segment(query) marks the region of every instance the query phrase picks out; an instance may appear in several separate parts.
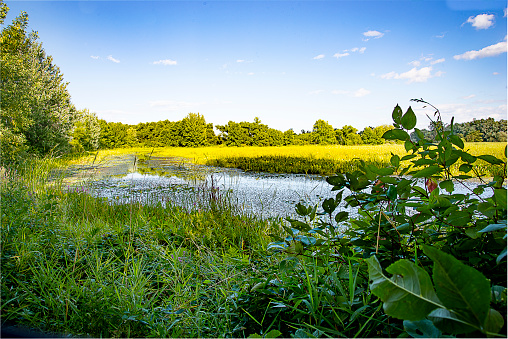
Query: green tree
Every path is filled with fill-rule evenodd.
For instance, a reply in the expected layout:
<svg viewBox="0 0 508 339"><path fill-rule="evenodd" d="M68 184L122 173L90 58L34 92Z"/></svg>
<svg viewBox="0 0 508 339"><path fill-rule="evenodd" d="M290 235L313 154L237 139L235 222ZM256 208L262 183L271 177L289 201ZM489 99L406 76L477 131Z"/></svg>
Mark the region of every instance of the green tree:
<svg viewBox="0 0 508 339"><path fill-rule="evenodd" d="M363 131L362 131L360 135L363 143L366 144L370 144L375 145L382 144L384 141L381 137L377 135L371 127L365 127Z"/></svg>
<svg viewBox="0 0 508 339"><path fill-rule="evenodd" d="M291 145L295 142L294 141L296 135L292 129L286 130L283 134L284 145Z"/></svg>
<svg viewBox="0 0 508 339"><path fill-rule="evenodd" d="M181 121L180 132L180 145L186 147L197 147L206 145L207 137L207 125L204 117L198 113L190 113Z"/></svg>
<svg viewBox="0 0 508 339"><path fill-rule="evenodd" d="M337 141L333 127L326 121L320 119L315 122L313 126L312 137L312 142L316 144L324 144L322 145L336 144Z"/></svg>
<svg viewBox="0 0 508 339"><path fill-rule="evenodd" d="M11 147L10 151L19 154L16 150L11 148L17 145L32 154L43 155L53 152L66 152L70 150L70 141L74 123L76 111L70 100L70 96L67 90L67 84L63 80L63 76L58 67L53 64L52 57L46 55L41 43L37 42L38 37L36 32L28 32L28 13L22 12L11 24L3 28L0 34L1 94L0 130L2 131L2 139L11 138L5 143ZM0 15L2 23L8 10L7 6L1 1L0 6Z"/></svg>
<svg viewBox="0 0 508 339"><path fill-rule="evenodd" d="M363 143L361 136L357 133L357 129L349 125L344 125L338 133L338 131L334 132L340 137L339 143L343 145L358 145Z"/></svg>
<svg viewBox="0 0 508 339"><path fill-rule="evenodd" d="M95 113L90 112L88 109L85 109L77 112L77 119L74 124L74 128L72 134L72 138L70 142L74 152L91 151L98 149L99 145L100 131L100 127L99 120Z"/></svg>

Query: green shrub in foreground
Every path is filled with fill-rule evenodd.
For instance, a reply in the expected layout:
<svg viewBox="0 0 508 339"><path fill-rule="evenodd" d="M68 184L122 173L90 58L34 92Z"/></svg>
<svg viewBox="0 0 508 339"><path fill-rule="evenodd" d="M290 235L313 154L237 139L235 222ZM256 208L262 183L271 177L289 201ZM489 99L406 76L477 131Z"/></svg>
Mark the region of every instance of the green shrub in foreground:
<svg viewBox="0 0 508 339"><path fill-rule="evenodd" d="M462 141L453 134L453 119L451 131L438 130L436 142L427 140L415 129L421 138L417 143L411 141L408 132L416 126L416 117L410 107L404 115L399 105L393 111L394 129L384 133L383 139L404 141L408 155L401 157L393 155L388 166L380 167L362 163L359 170L329 177L327 181L337 193L336 198L325 199L320 208L298 204L295 209L302 219L287 219L286 237L277 237L268 248L283 256L278 270L273 270L273 279L263 280L244 295L245 322L262 334L275 330L286 336L391 336L405 335L429 337L446 335L459 336L506 336L506 188L502 187L507 171L485 183L479 172L475 172L473 164L480 159L494 166L506 168L506 161L489 155L472 156L465 150ZM465 194L454 193L454 187L475 176L480 185ZM347 212L336 210L344 197L348 206L359 208L359 217L350 217ZM452 174L450 168L461 159L460 174ZM441 121L440 113L436 110L437 122ZM402 165L403 161L409 161L410 165Z"/></svg>

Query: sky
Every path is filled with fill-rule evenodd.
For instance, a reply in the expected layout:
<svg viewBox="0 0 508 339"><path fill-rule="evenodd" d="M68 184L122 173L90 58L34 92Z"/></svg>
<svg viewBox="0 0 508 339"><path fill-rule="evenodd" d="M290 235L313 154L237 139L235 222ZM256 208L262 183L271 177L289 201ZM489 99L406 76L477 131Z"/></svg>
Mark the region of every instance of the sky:
<svg viewBox="0 0 508 339"><path fill-rule="evenodd" d="M440 109L444 121L462 122L491 117L497 119L507 119L507 32L506 1L401 1L162 1L5 1L10 9L5 25L25 10L29 16L29 29L37 31L45 50L63 74L74 104L79 109L88 109L107 121L133 124L162 120L179 121L192 112L202 114L208 123L223 125L230 121L253 121L256 116L270 127L284 131L291 128L296 132L311 130L316 120L323 119L337 129L349 124L360 130L366 127L392 123L391 113L397 103L405 111L411 104L417 115L419 128L427 128L434 111L409 99L422 98Z"/></svg>

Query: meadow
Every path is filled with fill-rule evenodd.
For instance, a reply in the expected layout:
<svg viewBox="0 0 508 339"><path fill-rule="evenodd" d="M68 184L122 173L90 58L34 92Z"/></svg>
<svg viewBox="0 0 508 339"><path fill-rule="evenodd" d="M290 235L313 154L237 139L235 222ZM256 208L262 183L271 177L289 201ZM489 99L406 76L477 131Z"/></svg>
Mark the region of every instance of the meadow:
<svg viewBox="0 0 508 339"><path fill-rule="evenodd" d="M63 168L78 164L87 168L106 163L116 156L134 154L138 160L150 156L180 157L199 164L227 157L270 157L283 159L293 157L330 161L335 158L350 161L355 158L393 164L392 152L401 156L406 153L400 144L377 146L311 146L226 148L222 147L107 150L72 159L33 159L14 169L3 169L0 177L2 241L1 268L2 326L14 324L62 335L104 337L383 337L419 335L423 326L390 316L383 306L384 299L370 290L371 256L375 254L384 266L400 258L411 259L430 272L430 260L422 254L426 244L452 249L456 255L488 276L492 283L491 313L497 317L488 328L474 327L474 335L506 333L506 324L496 316L506 305L506 265L499 253L505 245L502 223L491 233L475 233L507 211L502 205L447 195L440 196L439 204L432 203L432 195L404 178L390 179L383 174L367 179L372 190L367 196L362 187L367 181L353 178L359 174L329 177L328 183L339 192L336 199L329 199L320 206L295 205L300 220L265 219L239 212L227 197L211 187L203 187L195 201L199 205L192 209L177 206L157 195L148 196L154 203L142 204L134 198L121 204L89 195L87 181L68 186ZM332 220L331 216L341 199L344 186L352 193L347 203L363 206L364 212L354 219L342 211ZM473 154L491 154L505 160L502 144L466 144ZM401 205L419 206L428 216L415 228L409 227L413 217L389 201L394 199ZM464 207L455 218L448 200ZM506 189L495 188L496 199L506 199ZM336 234L338 227L348 224L349 230L344 234ZM445 228L454 237L441 237ZM412 201L404 196L411 187ZM424 328L440 331L431 324ZM468 213L477 213L474 221ZM495 183L481 186L490 189Z"/></svg>
<svg viewBox="0 0 508 339"><path fill-rule="evenodd" d="M72 163L89 162L103 162L112 157L120 155L136 155L143 160L151 156L158 157L173 157L197 164L225 167L239 168L248 171L254 171L278 173L293 173L331 175L338 172L342 173L357 170L361 160L379 167L383 167L389 165L392 153L401 157L406 154L403 144L387 143L380 145L359 145L355 146L333 145L315 145L268 147L202 147L190 148L176 147L154 148L124 148L109 150L102 150L97 153L92 153L85 157L77 159ZM487 154L502 158L506 144L501 142L465 143L464 149L473 155ZM499 169L482 160L477 160L475 166L482 174L491 177L498 174ZM463 162L459 161L452 168L455 174Z"/></svg>

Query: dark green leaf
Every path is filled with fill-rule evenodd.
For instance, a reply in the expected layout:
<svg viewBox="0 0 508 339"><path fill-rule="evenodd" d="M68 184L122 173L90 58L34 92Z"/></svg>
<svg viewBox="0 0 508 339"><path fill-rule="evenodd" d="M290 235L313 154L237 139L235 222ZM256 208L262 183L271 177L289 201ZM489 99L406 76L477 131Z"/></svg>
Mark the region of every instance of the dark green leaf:
<svg viewBox="0 0 508 339"><path fill-rule="evenodd" d="M506 188L498 188L494 190L494 199L498 207L503 208L501 209L506 209L507 205L507 192Z"/></svg>
<svg viewBox="0 0 508 339"><path fill-rule="evenodd" d="M504 320L502 315L497 311L491 308L490 308L485 325L486 332L487 331L493 333L497 333L500 331L504 324Z"/></svg>
<svg viewBox="0 0 508 339"><path fill-rule="evenodd" d="M416 126L417 120L416 116L411 107L409 107L405 114L402 116L401 120L401 124L406 130L410 130L414 128Z"/></svg>
<svg viewBox="0 0 508 339"><path fill-rule="evenodd" d="M409 134L405 131L401 129L393 129L385 132L382 137L383 138L387 140L398 140L405 141L410 139L410 138Z"/></svg>
<svg viewBox="0 0 508 339"><path fill-rule="evenodd" d="M471 165L467 164L461 164L459 168L459 171L467 173L470 171L471 171L472 167Z"/></svg>
<svg viewBox="0 0 508 339"><path fill-rule="evenodd" d="M413 149L414 144L413 146L413 144L410 140L406 140L404 143L404 147L406 151L407 152L408 152L412 149Z"/></svg>
<svg viewBox="0 0 508 339"><path fill-rule="evenodd" d="M401 124L401 120L402 118L403 112L400 106L398 105L396 105L392 113L392 118L395 124Z"/></svg>
<svg viewBox="0 0 508 339"><path fill-rule="evenodd" d="M335 217L335 221L338 223L347 220L349 213L344 211L342 211L338 213L337 214Z"/></svg>
<svg viewBox="0 0 508 339"><path fill-rule="evenodd" d="M390 159L390 162L392 166L397 167L399 166L400 162L400 157L398 155L394 154L393 153Z"/></svg>
<svg viewBox="0 0 508 339"><path fill-rule="evenodd" d="M441 169L439 166L435 165L433 165L416 172L416 173L413 174L413 177L419 178L423 177L427 178L441 171Z"/></svg>
<svg viewBox="0 0 508 339"><path fill-rule="evenodd" d="M450 141L455 145L461 149L465 148L464 147L464 144L462 140L459 136L455 135L451 135L450 137Z"/></svg>
<svg viewBox="0 0 508 339"><path fill-rule="evenodd" d="M400 160L403 161L412 159L417 156L414 154L411 154L403 156Z"/></svg>
<svg viewBox="0 0 508 339"><path fill-rule="evenodd" d="M446 180L439 183L439 187L446 190L447 192L452 193L454 190L454 185L452 180Z"/></svg>
<svg viewBox="0 0 508 339"><path fill-rule="evenodd" d="M323 209L326 213L330 214L333 213L333 212L337 206L335 199L331 198L327 198L329 199L324 200L322 204Z"/></svg>
<svg viewBox="0 0 508 339"><path fill-rule="evenodd" d="M490 155L481 155L477 157L477 158L481 159L491 164L502 164L503 162L503 161L499 159L494 156Z"/></svg>

